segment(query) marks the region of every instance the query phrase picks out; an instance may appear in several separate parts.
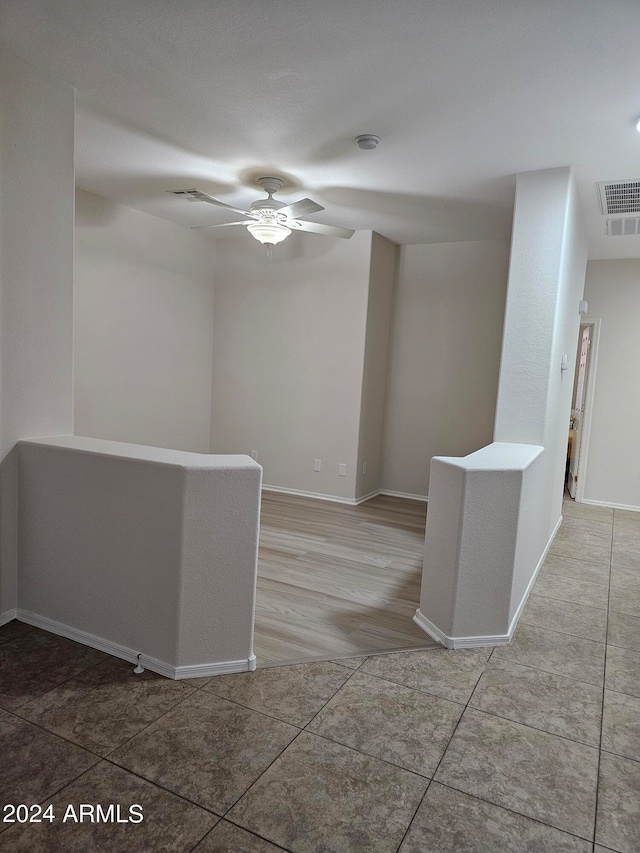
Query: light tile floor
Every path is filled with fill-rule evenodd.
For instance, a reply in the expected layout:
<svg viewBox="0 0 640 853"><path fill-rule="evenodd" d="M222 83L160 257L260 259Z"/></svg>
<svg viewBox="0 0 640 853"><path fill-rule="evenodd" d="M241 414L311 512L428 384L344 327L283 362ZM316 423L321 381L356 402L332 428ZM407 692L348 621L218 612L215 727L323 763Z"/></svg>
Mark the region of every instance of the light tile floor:
<svg viewBox="0 0 640 853"><path fill-rule="evenodd" d="M52 805L53 822L0 824L1 851L166 851L208 853L348 853L431 853L546 853L636 853L640 848L640 515L567 503L564 520L509 647L452 652L433 649L269 668L246 674L174 683L148 672L136 677L128 664L17 622L0 627L0 804ZM62 821L68 804L119 804L121 821L135 802L143 807L143 822L106 823Z"/></svg>

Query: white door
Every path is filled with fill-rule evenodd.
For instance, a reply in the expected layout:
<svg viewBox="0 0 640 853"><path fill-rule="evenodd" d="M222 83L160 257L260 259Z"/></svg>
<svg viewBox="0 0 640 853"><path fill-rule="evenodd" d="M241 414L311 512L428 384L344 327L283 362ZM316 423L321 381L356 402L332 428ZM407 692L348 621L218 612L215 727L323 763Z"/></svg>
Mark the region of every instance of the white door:
<svg viewBox="0 0 640 853"><path fill-rule="evenodd" d="M585 403L585 391L589 357L591 330L591 326L583 326L581 330L580 348L578 358L574 405L572 411L573 432L569 465L569 479L568 486L571 497L575 499L579 468L579 460L582 437Z"/></svg>

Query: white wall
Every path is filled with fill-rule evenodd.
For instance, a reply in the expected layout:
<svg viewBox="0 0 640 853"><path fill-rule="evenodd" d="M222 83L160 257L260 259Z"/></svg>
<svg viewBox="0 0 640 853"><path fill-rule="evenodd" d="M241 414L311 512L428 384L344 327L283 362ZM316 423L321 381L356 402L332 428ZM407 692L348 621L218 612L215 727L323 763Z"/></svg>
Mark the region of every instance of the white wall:
<svg viewBox="0 0 640 853"><path fill-rule="evenodd" d="M434 480L430 493L429 512L439 523L427 526L421 604L415 620L434 636L449 645L483 645L508 641L532 583L561 520L565 453L574 373L560 370L562 354L575 354L579 325L578 305L583 293L587 246L571 171L569 167L519 174L517 179L504 327L493 444L465 460L433 459ZM448 587L440 581L437 608L430 594L430 584L441 574L449 580ZM479 460L481 464L464 483L456 469L466 472ZM491 592L496 587L501 590L502 606L496 610ZM448 592L448 607L441 594Z"/></svg>
<svg viewBox="0 0 640 853"><path fill-rule="evenodd" d="M589 302L588 317L601 319L600 336L596 369L592 419L584 476L584 499L640 508L640 369L640 259L628 260L595 260L588 263L584 297Z"/></svg>
<svg viewBox="0 0 640 853"><path fill-rule="evenodd" d="M394 286L396 281L399 255L399 246L373 232L370 265L370 274L361 405L356 497L361 498L378 490L381 484L383 430L387 383L388 361Z"/></svg>
<svg viewBox="0 0 640 853"><path fill-rule="evenodd" d="M510 262L509 279L494 441L542 445L545 449L525 507L518 522L518 545L512 592L512 613L517 610L531 579L561 520L568 429L573 385L573 367L580 324L579 305L583 293L587 252L587 244L577 194L570 167L518 174ZM569 368L561 371L562 357L566 354Z"/></svg>
<svg viewBox="0 0 640 853"><path fill-rule="evenodd" d="M548 547L561 519L567 440L573 384L573 367L580 322L578 310L584 287L587 247L578 198L570 168L564 167L520 174L517 181L504 334L494 440L544 446L545 451L532 487L538 494L531 493L527 511L518 522L521 532L518 553L524 557L516 563L512 592L512 611L516 610L527 588L540 557ZM562 372L561 363L565 353L570 368Z"/></svg>
<svg viewBox="0 0 640 853"><path fill-rule="evenodd" d="M17 527L16 514L17 464L14 444L21 438L64 433L72 431L72 283L74 184L74 90L45 78L35 69L0 49L0 239L0 357L2 368L0 379L0 542L0 617L16 607L17 557Z"/></svg>
<svg viewBox="0 0 640 853"><path fill-rule="evenodd" d="M437 455L464 456L488 443L493 431L506 288L509 245L504 240L404 246L401 250L400 271L395 293L382 471L382 487L387 490L427 496L430 459Z"/></svg>
<svg viewBox="0 0 640 853"><path fill-rule="evenodd" d="M140 446L69 435L19 443L20 494L19 550L20 558L19 618L131 661L140 653L142 666L176 678L255 669L252 647L258 544L261 468L247 457L221 457Z"/></svg>
<svg viewBox="0 0 640 853"><path fill-rule="evenodd" d="M75 433L80 435L205 453L209 451L213 331L214 242L208 237L80 190L77 194L74 284L75 378Z"/></svg>
<svg viewBox="0 0 640 853"><path fill-rule="evenodd" d="M531 577L539 556L522 548L520 520L536 509L540 468L544 450L541 446L493 443L463 458L435 457L431 462L431 486L420 607L414 620L432 636L450 648L504 644L509 641L515 624L513 602L514 580L527 565Z"/></svg>
<svg viewBox="0 0 640 853"><path fill-rule="evenodd" d="M546 411L544 445L550 456L550 469L548 485L549 503L548 530L553 531L562 514L568 436L573 388L573 371L581 318L579 305L584 293L588 246L581 205L570 169L569 174L569 186L567 196L565 226L555 318ZM568 369L562 372L560 365L565 354L567 358Z"/></svg>
<svg viewBox="0 0 640 853"><path fill-rule="evenodd" d="M265 485L354 499L356 492L356 475L372 234L358 231L349 241L302 234L296 235L274 248L270 262L264 247L247 235L218 241L216 261L216 300L213 359L213 398L211 450L217 453L249 453L255 450L264 471ZM338 477L338 463L347 464L347 477ZM322 459L322 472L313 472L313 459Z"/></svg>
<svg viewBox="0 0 640 853"><path fill-rule="evenodd" d="M573 379L573 369L580 319L578 308L584 287L587 246L574 184L569 167L520 174L517 181L504 334L494 437L495 441L540 445L545 446L543 501L546 513L538 512L534 520L538 527L536 551L543 547L560 519ZM566 353L570 369L561 371L561 359Z"/></svg>

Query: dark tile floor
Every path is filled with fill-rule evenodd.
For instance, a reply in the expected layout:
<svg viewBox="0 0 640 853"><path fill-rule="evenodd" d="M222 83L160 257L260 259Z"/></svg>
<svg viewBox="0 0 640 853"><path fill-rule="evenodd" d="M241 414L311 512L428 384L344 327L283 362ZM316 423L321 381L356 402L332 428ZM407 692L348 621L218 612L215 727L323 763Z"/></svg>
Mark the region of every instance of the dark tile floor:
<svg viewBox="0 0 640 853"><path fill-rule="evenodd" d="M149 672L136 677L129 664L15 621L0 628L0 804L40 804L54 821L0 824L0 851L14 851L164 851L208 853L348 853L431 853L538 853L637 852L640 848L640 515L567 503L564 520L509 647L451 652L437 649L262 669L254 673L175 683ZM120 822L90 822L95 804L120 806ZM76 822L80 804L86 804L83 823ZM141 805L144 820L138 820L133 804Z"/></svg>

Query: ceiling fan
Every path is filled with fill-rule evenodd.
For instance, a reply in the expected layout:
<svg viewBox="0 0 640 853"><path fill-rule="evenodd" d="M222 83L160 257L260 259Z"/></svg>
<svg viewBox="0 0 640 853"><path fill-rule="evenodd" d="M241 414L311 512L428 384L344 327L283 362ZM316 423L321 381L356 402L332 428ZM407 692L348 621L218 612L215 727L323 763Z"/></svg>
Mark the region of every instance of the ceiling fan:
<svg viewBox="0 0 640 853"><path fill-rule="evenodd" d="M272 246L284 240L294 231L303 231L335 237L349 238L354 234L353 230L304 221L301 217L324 210L322 206L308 198L302 199L289 205L275 200L272 196L282 188L284 181L276 177L260 177L258 182L267 195L267 199L258 199L251 204L248 211L225 203L196 189L169 192L192 201L202 201L240 213L249 218L239 221L214 225L196 226L196 228L218 228L242 225L246 227L253 237L263 244Z"/></svg>

